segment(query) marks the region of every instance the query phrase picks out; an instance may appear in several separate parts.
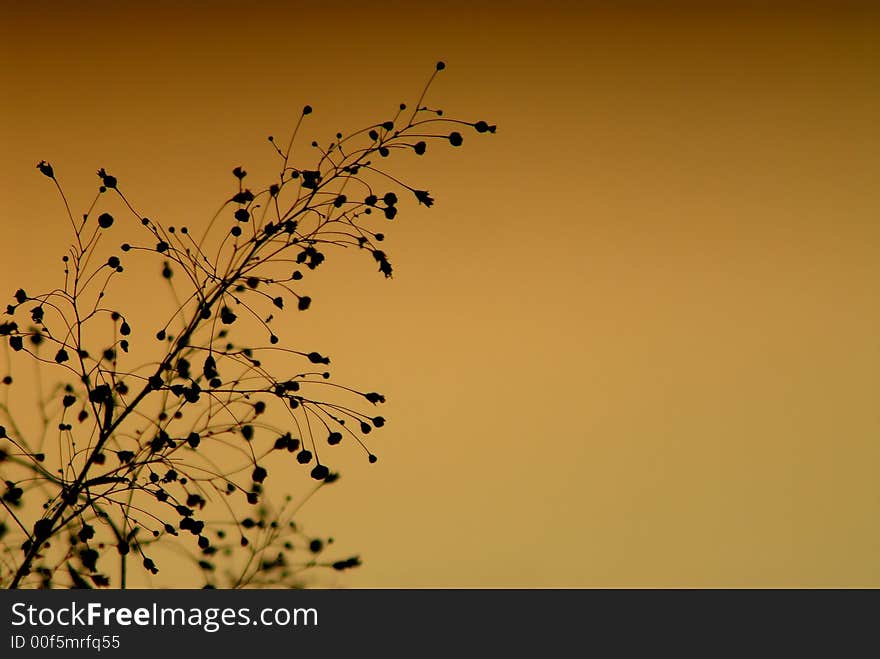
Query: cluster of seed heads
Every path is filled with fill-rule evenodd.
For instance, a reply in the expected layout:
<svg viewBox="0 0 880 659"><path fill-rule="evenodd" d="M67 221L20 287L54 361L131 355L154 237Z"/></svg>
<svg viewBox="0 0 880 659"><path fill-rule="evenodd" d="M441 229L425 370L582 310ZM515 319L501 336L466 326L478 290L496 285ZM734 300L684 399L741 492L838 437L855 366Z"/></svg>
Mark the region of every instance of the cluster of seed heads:
<svg viewBox="0 0 880 659"><path fill-rule="evenodd" d="M425 93L444 63L439 63L413 109L401 103L393 117L347 135L340 132L324 146L314 141L309 166L300 166L295 139L313 108L305 105L285 149L269 136L279 166L277 178L258 188L247 188L247 172L239 165L232 170L236 188L197 237L191 227L150 219L136 209L117 178L101 167L97 195L87 211L75 218L52 165L42 160L36 168L55 185L66 207L74 239L63 259L64 285L42 294L16 289L0 321L0 333L10 348L43 366L57 384L38 403L45 428L37 441L21 430L9 403L0 404L0 466L2 521L0 525L0 584L11 586L125 587L129 565L138 565L150 575L160 572L154 551L169 542L183 543L208 588L296 584L302 571L319 565L341 571L359 565L359 558L322 559L330 539L307 536L292 517L313 492L339 479L330 466L336 446L355 445L372 464L378 460L365 437L387 423L374 409L386 401L383 394L342 385L332 379L329 356L310 348L294 349L276 328L278 318L308 311L314 302L307 292L310 273L323 265L332 249L349 247L367 253L385 278L393 274L380 223L395 220L408 192L418 205L433 207L435 200L426 189L407 184L386 165L397 152L424 156L432 142L461 147L465 127L480 133L495 133L493 124L455 120L423 104ZM145 327L121 306L109 304L110 291L124 283L129 259L152 261L177 302L174 311L153 327ZM304 469L314 483L309 495L272 507L264 489L274 469L287 460ZM115 197L128 212L119 219L106 209L106 196ZM150 342L161 357L144 363L139 354ZM11 388L13 376L5 375L3 385Z"/></svg>

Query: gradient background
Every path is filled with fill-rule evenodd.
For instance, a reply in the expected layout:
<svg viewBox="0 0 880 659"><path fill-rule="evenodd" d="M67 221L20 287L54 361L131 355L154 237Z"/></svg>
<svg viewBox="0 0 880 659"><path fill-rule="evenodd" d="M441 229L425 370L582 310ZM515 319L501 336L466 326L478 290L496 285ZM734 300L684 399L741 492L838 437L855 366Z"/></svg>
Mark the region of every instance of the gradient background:
<svg viewBox="0 0 880 659"><path fill-rule="evenodd" d="M355 253L336 256L309 290L316 303L298 332L334 358L336 379L385 392L390 425L371 441L381 460L372 467L354 450L336 452L343 479L305 507L307 527L334 534L340 551L361 553L365 566L323 582L362 586L880 586L880 404L880 306L880 193L880 10L853 3L778 3L772 11L747 3L674 4L521 2L365 3L268 2L26 3L2 1L1 287L55 285L69 227L58 197L33 167L41 159L51 160L77 211L91 202L98 166L111 170L145 214L175 225L205 223L235 183L228 171L239 164L266 181L276 165L264 137L286 135L305 102L317 110L305 136L321 138L387 117L400 101L413 101L437 58L449 63L428 100L456 116L499 124L491 139L467 132L462 150L434 149L407 178L437 196L431 211L410 204L387 231L396 278L385 281Z"/></svg>

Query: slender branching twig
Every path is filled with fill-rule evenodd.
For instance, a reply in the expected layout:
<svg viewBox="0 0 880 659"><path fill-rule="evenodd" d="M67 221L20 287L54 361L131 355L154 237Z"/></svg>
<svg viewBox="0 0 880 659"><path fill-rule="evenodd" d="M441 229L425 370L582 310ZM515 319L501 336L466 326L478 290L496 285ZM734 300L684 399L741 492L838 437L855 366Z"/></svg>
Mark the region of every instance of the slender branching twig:
<svg viewBox="0 0 880 659"><path fill-rule="evenodd" d="M291 348L274 330L275 313L308 311L313 299L306 293L308 277L334 248L353 248L368 255L385 278L393 275L378 224L395 219L407 196L428 208L435 203L428 191L410 185L387 167L393 153L425 154L430 142L460 147L464 128L493 134L494 125L450 119L423 104L430 80L413 108L401 104L395 117L313 147L316 155L308 167L297 165L292 150L312 108L305 105L284 150L268 138L279 164L277 179L254 191L244 185L248 174L239 166L232 170L236 188L197 237L190 226L172 226L143 216L115 176L99 168L100 189L88 210L76 218L52 165L42 160L37 167L57 188L73 231L73 243L63 258L64 286L34 295L19 287L0 322L10 365L25 357L37 365L41 392L35 404L42 427L30 436L17 420L24 413L4 395L0 410L0 515L0 584L9 587L127 587L131 566L141 565L148 579L159 572L154 553L166 546L191 560L207 587L301 586L303 571L319 566L343 571L361 564L359 558L323 559L330 538L309 537L293 519L309 496L339 479L329 466L335 445L352 444L374 463L366 436L386 423L373 409L386 401L382 394L333 382L329 357L309 347ZM126 278L126 262L137 259L152 262L172 291L175 308L167 318L146 329L110 299ZM273 508L264 486L272 464L284 455L307 470L315 485L310 495ZM117 218L104 209L114 196L131 217ZM141 359L148 345L159 348L158 359ZM132 238L108 247L124 230ZM1 385L9 391L14 381L8 374ZM445 68L441 61L430 78Z"/></svg>

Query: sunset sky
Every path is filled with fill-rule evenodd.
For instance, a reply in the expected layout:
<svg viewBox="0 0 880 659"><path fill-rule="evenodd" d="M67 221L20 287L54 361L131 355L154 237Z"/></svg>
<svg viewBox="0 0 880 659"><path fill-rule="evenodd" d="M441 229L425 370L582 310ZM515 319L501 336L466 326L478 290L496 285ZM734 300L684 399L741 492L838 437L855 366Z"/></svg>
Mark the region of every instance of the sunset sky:
<svg viewBox="0 0 880 659"><path fill-rule="evenodd" d="M381 460L372 466L351 446L334 454L343 479L306 505L301 519L308 528L333 535L341 552L361 554L363 567L318 582L357 587L880 586L880 224L880 10L868 3L779 3L770 11L756 3L518 2L220 2L26 3L0 1L2 248L0 293L60 284L59 258L71 238L63 204L34 165L50 160L76 211L90 204L99 166L112 170L144 213L170 224L205 226L232 187L231 167L242 164L255 180L270 181L276 166L266 135L288 136L306 102L315 108L302 139L321 139L387 118L402 101L413 103L438 59L448 63L425 101L457 117L498 124L495 136L466 132L462 149L435 149L404 174L437 198L433 209L408 203L384 229L396 274L386 281L361 254L339 252L310 285L315 307L295 320L297 337L333 356L336 379L385 393L388 424L370 443ZM165 301L144 282L142 314Z"/></svg>

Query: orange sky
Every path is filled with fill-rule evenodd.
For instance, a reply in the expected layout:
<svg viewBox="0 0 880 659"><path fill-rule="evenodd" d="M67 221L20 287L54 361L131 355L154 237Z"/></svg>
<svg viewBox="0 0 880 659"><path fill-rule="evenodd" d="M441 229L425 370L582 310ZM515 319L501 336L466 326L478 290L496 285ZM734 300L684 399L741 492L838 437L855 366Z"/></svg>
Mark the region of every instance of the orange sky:
<svg viewBox="0 0 880 659"><path fill-rule="evenodd" d="M146 214L173 224L206 222L229 192L231 167L244 164L254 178L269 177L275 164L264 137L286 134L305 102L316 108L308 139L374 122L417 94L437 58L449 63L428 99L454 115L498 123L498 134L484 140L469 132L462 150L438 150L407 175L437 197L435 208L407 207L387 233L396 276L386 282L357 254L338 254L312 285L315 307L296 333L333 356L339 382L363 383L386 394L389 426L373 442L381 461L371 467L353 449L336 454L343 479L308 505L302 519L366 563L330 582L365 586L880 586L878 350L880 258L878 11L853 3L783 3L774 10L665 6L564 3L373 3L368 6L257 2L246 3L122 3L125 7L3 2L0 122L3 252L0 281L10 293L25 282L58 283L40 254L61 255L69 238L63 208L33 165L50 159L77 209L89 204L98 166L113 170Z"/></svg>

